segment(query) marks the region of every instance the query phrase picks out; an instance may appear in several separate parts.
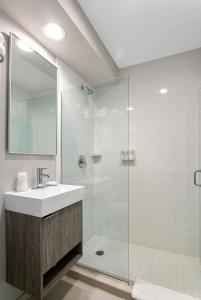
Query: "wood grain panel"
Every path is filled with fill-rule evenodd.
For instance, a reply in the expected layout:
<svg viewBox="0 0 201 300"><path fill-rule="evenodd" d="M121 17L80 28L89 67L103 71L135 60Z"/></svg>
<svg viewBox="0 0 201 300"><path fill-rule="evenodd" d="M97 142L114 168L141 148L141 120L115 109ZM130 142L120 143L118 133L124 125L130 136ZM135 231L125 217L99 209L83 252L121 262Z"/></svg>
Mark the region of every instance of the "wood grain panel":
<svg viewBox="0 0 201 300"><path fill-rule="evenodd" d="M41 269L42 265L41 256L42 245L41 236L42 228L41 223L41 219L34 217L13 212L9 211L6 211L6 236L7 240L6 247L6 276L7 282L23 291L33 295L39 298L39 300L43 289L42 282L42 278Z"/></svg>
<svg viewBox="0 0 201 300"><path fill-rule="evenodd" d="M43 238L42 236L43 242L43 273L44 273L51 268L64 256L74 247L81 242L82 238L82 201L74 204L59 211L54 214L47 217L43 219Z"/></svg>
<svg viewBox="0 0 201 300"><path fill-rule="evenodd" d="M32 295L37 299L41 300L58 281L76 262L82 256L82 201L81 201L54 213L44 218L39 218L10 211L6 211L6 252L7 256L6 261L6 278L8 283L27 293ZM44 282L48 279L47 284Z"/></svg>

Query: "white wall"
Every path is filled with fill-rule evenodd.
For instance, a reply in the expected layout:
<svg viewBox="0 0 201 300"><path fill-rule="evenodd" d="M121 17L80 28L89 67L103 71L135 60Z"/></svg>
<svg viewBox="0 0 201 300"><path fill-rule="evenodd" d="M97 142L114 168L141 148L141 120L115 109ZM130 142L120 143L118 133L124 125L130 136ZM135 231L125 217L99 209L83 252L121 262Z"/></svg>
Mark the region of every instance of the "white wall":
<svg viewBox="0 0 201 300"><path fill-rule="evenodd" d="M47 156L21 155L9 155L6 150L7 138L7 111L8 97L7 92L8 68L8 51L7 53L5 63L0 64L0 117L1 123L0 130L0 299L9 300L16 299L21 292L5 284L5 283L1 285L5 279L5 261L6 257L5 248L5 224L4 207L3 194L8 191L14 188L16 175L18 171L27 171L29 178L29 184L34 186L36 177L36 167L47 167L50 175L53 180L57 174L58 181L60 179L59 172L59 167L56 175L56 162L55 157ZM44 57L52 63L56 64L55 57L53 56L45 49L33 39L19 26L0 11L0 25L1 31L7 34L12 32L29 44L34 49L40 53ZM58 86L58 91L60 91L68 86L73 85L78 77L74 72L64 64L58 60L59 79ZM58 136L58 145L60 146L60 136ZM59 158L60 152L60 147L59 148L57 160ZM58 117L58 124L60 124L61 119ZM60 133L60 125L58 128L58 133ZM60 115L61 111L58 111L58 116Z"/></svg>
<svg viewBox="0 0 201 300"><path fill-rule="evenodd" d="M130 199L130 223L131 241L138 244L161 249L186 255L198 256L199 248L199 207L198 190L193 184L193 171L199 167L198 157L199 153L198 142L199 89L201 85L201 49L192 51L168 57L121 70L121 74L130 74L130 99L134 108L134 122L131 130L133 134L137 160L134 170L134 183L133 181L134 197ZM161 96L159 92L160 88L167 88L169 93L165 96Z"/></svg>
<svg viewBox="0 0 201 300"><path fill-rule="evenodd" d="M63 61L58 58L57 58L58 78L58 124L57 128L58 138L57 161L57 177L58 181L61 181L61 142L62 144L61 137L61 112L62 92L67 91L76 87L79 86L84 83L83 79L66 65Z"/></svg>
<svg viewBox="0 0 201 300"><path fill-rule="evenodd" d="M52 178L55 178L55 158L53 157L26 155L28 156L20 155L9 155L6 150L7 138L7 111L8 97L7 93L8 65L8 53L7 51L6 58L3 64L0 64L0 118L1 122L0 131L0 285L5 279L5 255L6 257L5 248L5 224L4 207L3 194L8 191L14 188L16 175L18 171L27 171L29 178L29 185L34 184L37 167L47 167ZM16 24L11 20L1 13L0 14L0 25L1 31L7 34L11 31L28 42L31 46L48 59L49 61L54 62L54 57L51 55L44 49ZM0 298L2 297L6 300L6 289L4 284L0 290ZM8 293L8 299L12 300L11 295L12 293L14 299L18 292L14 289Z"/></svg>

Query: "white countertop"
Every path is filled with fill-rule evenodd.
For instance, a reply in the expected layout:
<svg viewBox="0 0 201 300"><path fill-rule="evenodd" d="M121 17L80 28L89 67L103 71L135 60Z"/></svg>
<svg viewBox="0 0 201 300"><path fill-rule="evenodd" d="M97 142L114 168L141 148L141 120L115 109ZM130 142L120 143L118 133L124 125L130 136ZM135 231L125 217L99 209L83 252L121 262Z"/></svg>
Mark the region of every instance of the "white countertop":
<svg viewBox="0 0 201 300"><path fill-rule="evenodd" d="M11 191L12 192L5 193L5 209L16 212L30 215L38 217L43 217L56 211L71 205L75 203L84 199L84 187L82 186L60 184L56 186L48 186L44 188L40 189L31 189L25 192L21 192L19 193Z"/></svg>

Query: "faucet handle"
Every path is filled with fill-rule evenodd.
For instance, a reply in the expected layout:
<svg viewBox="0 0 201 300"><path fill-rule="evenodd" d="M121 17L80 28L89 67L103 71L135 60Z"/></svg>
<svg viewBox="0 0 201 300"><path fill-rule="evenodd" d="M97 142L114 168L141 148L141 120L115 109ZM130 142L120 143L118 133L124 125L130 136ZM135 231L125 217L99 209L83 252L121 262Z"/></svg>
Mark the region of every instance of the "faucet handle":
<svg viewBox="0 0 201 300"><path fill-rule="evenodd" d="M37 171L41 173L44 172L42 171L47 169L48 168L37 168Z"/></svg>
<svg viewBox="0 0 201 300"><path fill-rule="evenodd" d="M42 178L44 177L49 178L50 177L49 174L44 174L43 171L44 170L48 169L46 168L37 168L37 187L41 186L43 183L43 179Z"/></svg>

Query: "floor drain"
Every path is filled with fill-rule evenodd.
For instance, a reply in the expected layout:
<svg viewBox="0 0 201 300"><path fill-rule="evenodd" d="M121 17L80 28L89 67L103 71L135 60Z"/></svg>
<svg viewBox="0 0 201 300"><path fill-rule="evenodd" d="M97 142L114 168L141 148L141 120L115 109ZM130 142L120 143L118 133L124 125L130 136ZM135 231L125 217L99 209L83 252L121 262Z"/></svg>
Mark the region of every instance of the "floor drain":
<svg viewBox="0 0 201 300"><path fill-rule="evenodd" d="M98 250L97 252L96 250L96 255L100 256L104 255L104 251L102 250Z"/></svg>

